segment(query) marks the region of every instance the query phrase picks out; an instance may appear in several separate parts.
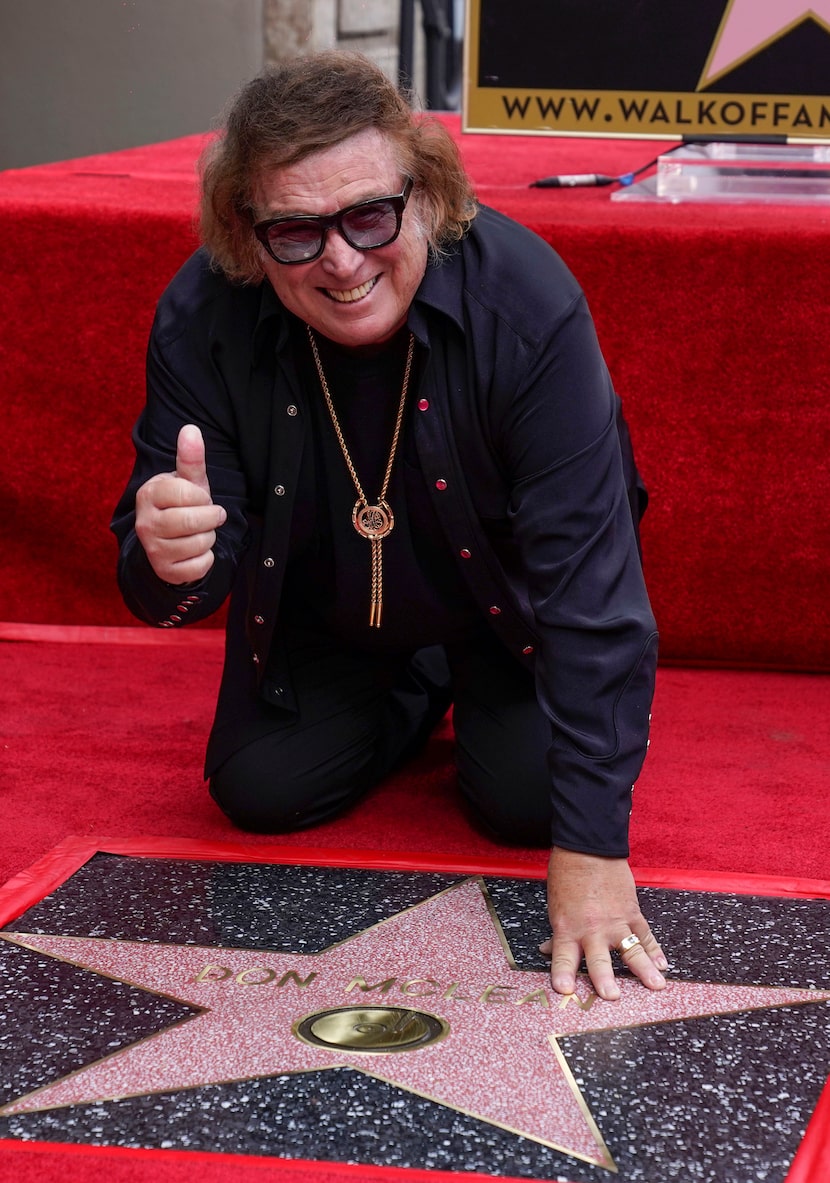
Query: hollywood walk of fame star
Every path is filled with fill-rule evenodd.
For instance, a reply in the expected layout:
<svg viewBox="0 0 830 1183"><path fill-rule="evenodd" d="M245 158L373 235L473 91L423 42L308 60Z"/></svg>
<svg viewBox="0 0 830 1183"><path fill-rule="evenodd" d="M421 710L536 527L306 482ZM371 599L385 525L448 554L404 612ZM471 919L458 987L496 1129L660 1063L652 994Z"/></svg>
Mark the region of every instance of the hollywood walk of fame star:
<svg viewBox="0 0 830 1183"><path fill-rule="evenodd" d="M473 877L316 954L302 954L6 932L0 936L13 943L200 1008L200 1013L5 1105L2 1116L255 1078L346 1066L613 1172L614 1161L578 1090L557 1041L565 1035L826 1000L830 991L671 981L662 992L649 992L632 979L623 979L618 1001L602 1002L582 981L579 996L563 998L551 992L548 974L516 969L482 881ZM396 1051L394 1035L379 1048L360 1042L384 1014L392 1014L404 1034ZM332 1011L335 1022L344 1017L351 1033L344 1046L325 1041ZM441 1038L410 1044L405 1033L414 1024L422 1033L431 1022ZM316 1025L324 1039L307 1038Z"/></svg>
<svg viewBox="0 0 830 1183"><path fill-rule="evenodd" d="M830 0L730 0L717 33L698 84L698 89L704 88L742 62L768 46L810 17L830 33Z"/></svg>

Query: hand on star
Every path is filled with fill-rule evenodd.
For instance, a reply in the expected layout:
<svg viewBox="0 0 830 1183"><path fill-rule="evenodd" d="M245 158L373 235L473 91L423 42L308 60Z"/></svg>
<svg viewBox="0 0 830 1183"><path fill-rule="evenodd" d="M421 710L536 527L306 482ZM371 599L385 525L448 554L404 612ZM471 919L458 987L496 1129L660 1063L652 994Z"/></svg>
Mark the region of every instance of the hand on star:
<svg viewBox="0 0 830 1183"><path fill-rule="evenodd" d="M573 993L576 987L576 976L582 956L596 993L606 1001L619 998L620 990L615 978L610 952L633 934L640 939L621 955L627 967L649 989L660 990L667 984L662 972L669 964L640 909L632 874L627 860L594 856L554 847L548 870L548 908L553 937L541 946L541 953L551 957L551 980L554 989L563 994Z"/></svg>

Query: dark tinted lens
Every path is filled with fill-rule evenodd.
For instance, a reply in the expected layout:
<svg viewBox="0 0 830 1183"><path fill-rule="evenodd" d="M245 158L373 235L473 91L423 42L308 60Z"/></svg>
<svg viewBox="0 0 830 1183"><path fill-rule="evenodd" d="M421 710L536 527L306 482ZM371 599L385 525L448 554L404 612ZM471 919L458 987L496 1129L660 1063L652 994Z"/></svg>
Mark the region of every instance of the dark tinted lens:
<svg viewBox="0 0 830 1183"><path fill-rule="evenodd" d="M394 205L388 201L378 201L364 205L343 215L341 224L344 234L352 246L364 249L368 249L386 244L396 235L398 228L398 218Z"/></svg>
<svg viewBox="0 0 830 1183"><path fill-rule="evenodd" d="M300 260L313 256L320 249L322 233L318 224L299 220L295 222L282 222L269 228L268 237L269 244L278 258L289 260Z"/></svg>

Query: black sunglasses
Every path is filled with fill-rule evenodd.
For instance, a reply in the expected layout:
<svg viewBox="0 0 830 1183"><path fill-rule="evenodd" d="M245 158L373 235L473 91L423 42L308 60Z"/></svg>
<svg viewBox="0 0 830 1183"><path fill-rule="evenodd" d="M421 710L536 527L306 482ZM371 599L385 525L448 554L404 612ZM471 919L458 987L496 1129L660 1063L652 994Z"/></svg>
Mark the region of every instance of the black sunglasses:
<svg viewBox="0 0 830 1183"><path fill-rule="evenodd" d="M306 263L318 258L323 252L328 230L335 228L352 248L365 251L387 245L395 240L400 232L403 212L413 187L413 180L408 178L400 194L373 198L356 203L329 215L295 215L266 220L255 224L253 228L256 237L275 261L287 265Z"/></svg>

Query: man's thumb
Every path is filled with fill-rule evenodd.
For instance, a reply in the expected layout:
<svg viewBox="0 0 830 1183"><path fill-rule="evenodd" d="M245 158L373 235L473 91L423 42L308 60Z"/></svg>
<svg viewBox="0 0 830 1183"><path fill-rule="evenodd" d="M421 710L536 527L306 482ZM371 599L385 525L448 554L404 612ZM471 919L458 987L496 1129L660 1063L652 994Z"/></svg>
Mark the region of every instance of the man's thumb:
<svg viewBox="0 0 830 1183"><path fill-rule="evenodd" d="M182 427L178 435L176 461L176 475L181 478L187 480L210 493L210 488L206 470L206 461L204 440L200 429L196 425L190 424Z"/></svg>

